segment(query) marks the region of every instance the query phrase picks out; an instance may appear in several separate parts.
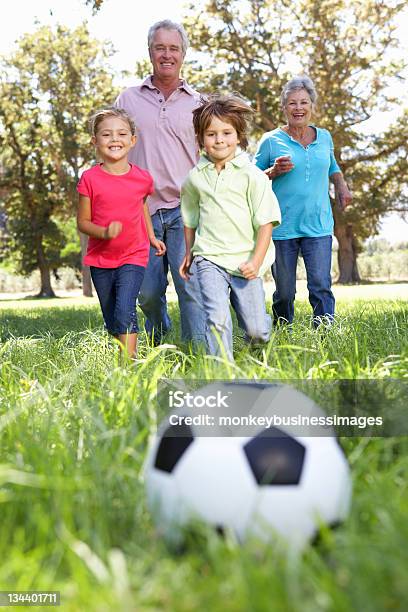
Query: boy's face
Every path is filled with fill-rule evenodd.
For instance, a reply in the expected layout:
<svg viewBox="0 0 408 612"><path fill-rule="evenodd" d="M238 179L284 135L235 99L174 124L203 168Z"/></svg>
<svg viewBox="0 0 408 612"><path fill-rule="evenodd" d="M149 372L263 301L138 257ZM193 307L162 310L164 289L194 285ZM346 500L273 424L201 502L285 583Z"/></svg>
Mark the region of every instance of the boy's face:
<svg viewBox="0 0 408 612"><path fill-rule="evenodd" d="M227 162L234 158L239 141L237 132L233 125L222 120L217 117L213 117L210 124L204 132L203 139L204 148L208 156L213 162L222 167L224 167L226 162Z"/></svg>
<svg viewBox="0 0 408 612"><path fill-rule="evenodd" d="M118 161L127 157L129 150L133 147L136 142L136 136L132 134L129 124L124 120L119 117L108 117L99 123L96 134L92 139L93 144L97 147L98 151L103 158L112 161Z"/></svg>

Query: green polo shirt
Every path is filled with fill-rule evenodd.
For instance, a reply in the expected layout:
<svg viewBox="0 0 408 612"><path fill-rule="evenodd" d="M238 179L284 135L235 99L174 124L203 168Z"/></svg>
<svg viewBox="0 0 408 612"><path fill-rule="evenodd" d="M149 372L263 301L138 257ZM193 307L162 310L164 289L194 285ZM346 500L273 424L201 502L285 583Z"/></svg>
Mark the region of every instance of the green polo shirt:
<svg viewBox="0 0 408 612"><path fill-rule="evenodd" d="M276 226L280 224L281 218L278 200L271 189L269 178L250 161L246 153L238 150L236 157L226 163L225 168L218 174L212 161L203 155L196 166L191 170L181 189L181 210L185 227L196 229L195 240L192 251L194 255L200 255L225 269L233 275L242 276L238 266L250 259L254 251L259 227L268 223ZM273 262L275 253L272 239L259 274L263 275Z"/></svg>

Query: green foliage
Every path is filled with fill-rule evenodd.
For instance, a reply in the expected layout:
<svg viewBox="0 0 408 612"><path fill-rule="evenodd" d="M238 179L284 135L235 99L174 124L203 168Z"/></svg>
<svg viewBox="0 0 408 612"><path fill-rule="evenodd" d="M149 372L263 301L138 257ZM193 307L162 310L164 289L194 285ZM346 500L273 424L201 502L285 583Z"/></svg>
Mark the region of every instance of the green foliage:
<svg viewBox="0 0 408 612"><path fill-rule="evenodd" d="M58 220L57 225L63 229L65 237L65 244L59 253L62 261L62 265L74 269L79 274L82 267L81 246L78 239L78 235L75 217L70 218L62 221Z"/></svg>
<svg viewBox="0 0 408 612"><path fill-rule="evenodd" d="M145 502L142 469L149 438L156 428L155 395L159 377L210 379L312 378L334 380L338 378L406 378L408 372L407 311L405 302L370 302L339 303L339 325L321 335L309 328L309 305L301 302L292 335L278 331L264 351L246 350L240 337L235 337L238 354L235 367L172 347L149 348L142 337L139 361L134 368L119 365L116 345L103 334L98 307L12 308L0 311L1 360L0 371L0 504L3 512L0 528L0 554L7 562L0 567L2 589L59 589L63 608L70 611L133 610L197 610L317 612L406 610L408 599L406 569L408 561L407 494L407 437L383 439L351 438L341 440L352 468L353 490L352 516L337 531L322 530L320 543L307 548L301 557L294 559L272 545L265 547L254 541L242 548L228 533L224 540L208 529L190 541L183 555L167 550L155 532ZM177 307L170 307L176 324L170 343L178 337Z"/></svg>
<svg viewBox="0 0 408 612"><path fill-rule="evenodd" d="M27 275L37 268L41 270L43 292L51 290L49 271L68 262L62 253L67 243L63 222L74 215L76 196L75 188L81 169L94 158L86 123L89 115L97 107L112 103L116 92L106 64L112 52L111 48L91 39L85 24L71 31L60 25L55 30L45 26L21 38L14 54L1 62L0 109L1 184L4 188L3 198L6 223L2 256L12 259L18 272Z"/></svg>
<svg viewBox="0 0 408 612"><path fill-rule="evenodd" d="M402 68L407 66L407 60L399 49L395 31L397 20L407 3L396 0L386 3L375 0L337 0L333 2L281 1L204 0L198 5L191 5L186 16L186 25L193 48L202 54L203 59L192 63L190 73L195 72L195 82L200 90L200 78L204 70L203 90L216 89L239 92L252 103L257 112L255 131L258 138L262 132L276 128L283 122L279 99L283 84L296 73L308 73L314 81L320 97L315 115L316 125L329 129L332 134L337 158L354 195L353 205L343 214L334 205L335 233L340 245L339 260L342 282L358 280L356 259L364 239L377 233L381 216L389 210L407 210L407 195L402 178L408 171L408 109L383 133L364 134L359 126L376 112L390 109L395 101L389 91L390 85L399 86Z"/></svg>

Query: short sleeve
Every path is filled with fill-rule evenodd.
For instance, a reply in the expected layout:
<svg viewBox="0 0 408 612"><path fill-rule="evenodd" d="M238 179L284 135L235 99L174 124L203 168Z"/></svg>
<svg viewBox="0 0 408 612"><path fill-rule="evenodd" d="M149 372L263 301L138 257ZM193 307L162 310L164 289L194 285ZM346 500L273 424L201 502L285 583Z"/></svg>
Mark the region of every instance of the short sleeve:
<svg viewBox="0 0 408 612"><path fill-rule="evenodd" d="M256 166L262 170L265 170L271 166L271 137L265 133L260 142L256 153L254 158Z"/></svg>
<svg viewBox="0 0 408 612"><path fill-rule="evenodd" d="M341 172L341 170L338 164L334 154L334 146L332 138L329 132L327 132L329 140L330 152L330 159L329 176L333 175L332 174Z"/></svg>
<svg viewBox="0 0 408 612"><path fill-rule="evenodd" d="M198 191L194 186L190 176L190 174L183 184L181 190L181 211L184 225L189 228L196 229L199 223L199 195Z"/></svg>
<svg viewBox="0 0 408 612"><path fill-rule="evenodd" d="M251 176L251 181L249 193L252 211L252 220L253 226L257 229L261 226L271 222L275 228L281 223L281 214L279 204L275 194L272 190L270 182L266 175L258 171Z"/></svg>
<svg viewBox="0 0 408 612"><path fill-rule="evenodd" d="M81 177L77 185L77 189L78 193L85 196L89 198L91 198L91 190L88 178L86 172L84 172Z"/></svg>

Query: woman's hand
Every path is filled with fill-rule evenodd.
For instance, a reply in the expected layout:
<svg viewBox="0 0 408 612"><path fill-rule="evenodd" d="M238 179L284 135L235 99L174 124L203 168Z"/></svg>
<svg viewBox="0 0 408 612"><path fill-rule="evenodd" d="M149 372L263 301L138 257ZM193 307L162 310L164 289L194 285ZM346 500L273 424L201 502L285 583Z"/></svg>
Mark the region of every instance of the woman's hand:
<svg viewBox="0 0 408 612"><path fill-rule="evenodd" d="M160 240L158 240L154 235L154 237L150 239L150 245L154 248L156 249L155 255L158 256L162 256L164 255L166 251L166 247L164 243Z"/></svg>
<svg viewBox="0 0 408 612"><path fill-rule="evenodd" d="M190 251L185 253L186 254L183 259L179 269L180 276L187 282L190 278L190 267L192 263L192 255Z"/></svg>
<svg viewBox="0 0 408 612"><path fill-rule="evenodd" d="M336 194L336 199L338 206L341 211L344 211L348 205L352 202L352 194L344 180L341 184L339 184L335 190Z"/></svg>
<svg viewBox="0 0 408 612"><path fill-rule="evenodd" d="M348 187L343 175L341 172L336 172L330 175L330 181L334 184L335 194L335 199L337 206L340 211L344 211L347 206L351 203L352 199L352 194Z"/></svg>
<svg viewBox="0 0 408 612"><path fill-rule="evenodd" d="M273 166L269 168L264 171L270 180L271 179L275 178L283 174L287 173L295 167L289 155L281 156L276 159Z"/></svg>

